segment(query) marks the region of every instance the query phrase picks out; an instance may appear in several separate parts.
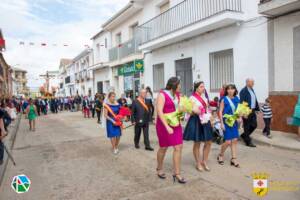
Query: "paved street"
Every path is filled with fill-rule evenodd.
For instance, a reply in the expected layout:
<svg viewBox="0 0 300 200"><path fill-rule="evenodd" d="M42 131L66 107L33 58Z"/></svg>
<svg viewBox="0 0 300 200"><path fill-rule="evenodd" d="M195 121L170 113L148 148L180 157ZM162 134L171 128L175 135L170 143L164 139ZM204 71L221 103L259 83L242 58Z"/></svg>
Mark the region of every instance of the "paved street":
<svg viewBox="0 0 300 200"><path fill-rule="evenodd" d="M217 165L216 158L219 149L218 145L213 146L209 164L212 170L211 172L197 172L194 167L191 148L193 143L185 143L182 163L183 175L189 180L186 185L173 184L171 177L171 168L172 164L171 151L166 155L165 170L168 175L167 180L161 181L155 176L156 160L156 152L145 152L143 149L137 150L132 146L133 130L129 129L125 131L121 140L120 154L116 156L111 153L109 140L105 137L105 131L92 119L84 119L80 113L65 112L56 115L52 114L38 118L37 132L29 132L26 119L22 119L13 151L17 166L13 166L10 162L0 190L0 200L67 200L72 199L89 200L128 199L132 200L149 199L190 199L259 199L252 191L252 179L251 174L255 172L268 172L271 176L268 181L300 181L300 153L261 146L254 149L247 148L243 145L239 145L239 160L242 168L238 169L229 165L229 151L227 152L225 166ZM32 184L28 193L16 194L10 186L13 175L26 174L31 180ZM269 191L268 195L264 199L280 200L284 199L293 200L299 199L300 192ZM157 151L158 146L155 132L152 125L151 138L153 146Z"/></svg>

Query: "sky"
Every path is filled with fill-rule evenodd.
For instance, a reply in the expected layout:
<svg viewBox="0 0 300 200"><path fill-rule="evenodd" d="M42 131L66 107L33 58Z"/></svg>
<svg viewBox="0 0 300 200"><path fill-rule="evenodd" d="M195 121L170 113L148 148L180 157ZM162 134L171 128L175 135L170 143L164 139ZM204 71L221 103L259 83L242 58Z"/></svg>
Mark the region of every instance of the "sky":
<svg viewBox="0 0 300 200"><path fill-rule="evenodd" d="M73 58L86 48L85 45L91 46L92 42L90 38L101 30L101 25L120 9L128 3L128 0L1 0L0 5L0 28L6 41L6 51L3 53L6 60L9 65L24 69L28 71L28 86L34 88L38 87L44 82L38 75L43 74L48 70L58 70L60 58ZM41 46L41 43L46 43L46 46ZM20 45L20 42L24 42L24 45ZM29 44L34 42L34 46ZM64 46L66 44L69 46Z"/></svg>

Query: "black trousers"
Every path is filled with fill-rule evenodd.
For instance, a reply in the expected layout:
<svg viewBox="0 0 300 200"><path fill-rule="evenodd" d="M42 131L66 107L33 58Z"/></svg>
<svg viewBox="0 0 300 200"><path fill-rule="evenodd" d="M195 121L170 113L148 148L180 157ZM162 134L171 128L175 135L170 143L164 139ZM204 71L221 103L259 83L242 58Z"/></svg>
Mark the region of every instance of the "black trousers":
<svg viewBox="0 0 300 200"><path fill-rule="evenodd" d="M97 116L97 122L100 123L101 121L101 117L102 107L101 110L96 110Z"/></svg>
<svg viewBox="0 0 300 200"><path fill-rule="evenodd" d="M95 116L95 108L91 108L92 118L96 117Z"/></svg>
<svg viewBox="0 0 300 200"><path fill-rule="evenodd" d="M250 136L254 131L257 127L257 117L255 111L253 111L248 117L246 120L244 117L243 122L244 128L244 132L241 136L246 144L250 144L251 142L251 138Z"/></svg>
<svg viewBox="0 0 300 200"><path fill-rule="evenodd" d="M149 134L149 123L146 123L142 125L138 124L135 125L135 132L134 141L135 145L138 145L140 140L141 133L143 130L144 141L145 147L150 147Z"/></svg>
<svg viewBox="0 0 300 200"><path fill-rule="evenodd" d="M264 118L265 128L264 126L263 133L265 133L266 135L270 135L270 131L271 119L273 118Z"/></svg>

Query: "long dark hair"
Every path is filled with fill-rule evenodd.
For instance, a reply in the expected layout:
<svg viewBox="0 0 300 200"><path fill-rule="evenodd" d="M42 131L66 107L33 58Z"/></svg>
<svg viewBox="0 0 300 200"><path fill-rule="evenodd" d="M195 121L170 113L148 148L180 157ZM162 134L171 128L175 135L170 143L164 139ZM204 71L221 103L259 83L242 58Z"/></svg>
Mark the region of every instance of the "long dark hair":
<svg viewBox="0 0 300 200"><path fill-rule="evenodd" d="M227 86L226 84L225 93L224 91L224 96L228 96L228 90L230 89L234 89L235 90L234 95L235 97L238 93L238 91L235 84L228 84Z"/></svg>
<svg viewBox="0 0 300 200"><path fill-rule="evenodd" d="M168 90L172 90L173 92L174 93L175 93L177 88L180 83L180 79L179 79L176 77L171 77L168 81L165 89Z"/></svg>
<svg viewBox="0 0 300 200"><path fill-rule="evenodd" d="M153 94L151 89L148 85L146 88L146 91L150 93L151 95L152 97L153 95Z"/></svg>
<svg viewBox="0 0 300 200"><path fill-rule="evenodd" d="M203 81L199 81L194 83L193 92L196 92L197 88L202 84L204 84L204 82Z"/></svg>

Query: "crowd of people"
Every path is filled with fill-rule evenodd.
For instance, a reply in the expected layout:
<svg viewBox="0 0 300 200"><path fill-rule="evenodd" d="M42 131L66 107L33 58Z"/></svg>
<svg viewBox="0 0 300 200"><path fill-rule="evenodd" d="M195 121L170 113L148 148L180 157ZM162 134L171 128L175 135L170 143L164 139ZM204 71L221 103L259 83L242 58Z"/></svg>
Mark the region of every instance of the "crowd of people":
<svg viewBox="0 0 300 200"><path fill-rule="evenodd" d="M113 153L117 155L119 152L119 147L123 129L134 126L134 134L133 143L136 149L140 149L140 138L143 132L145 150L150 151L155 151L150 143L149 134L149 127L150 123L155 124L159 147L157 154L157 176L161 179L166 179L166 174L163 165L166 153L169 147L173 148L173 180L183 184L187 182L181 174L181 159L182 155L183 141L193 141L192 153L195 161L195 168L199 171L211 171L208 163L212 142L215 141L221 145L219 153L217 157L217 163L223 165L226 163L224 154L229 147L231 152L230 165L237 168L241 167L238 158L238 139L241 138L247 147L256 147L252 140L251 135L257 127L257 113L262 111L265 124L263 133L266 137L271 138L270 126L272 121L272 111L270 98L267 98L265 102L261 107L259 104L254 89L254 80L250 78L246 80L246 85L239 93L236 86L232 83L224 85L219 96L210 100L209 95L205 87L205 83L201 81L195 81L193 88L193 92L189 99L192 102L193 108L191 113L186 113L176 126L166 119L165 115L176 113L182 109L179 105L182 98L180 81L177 77L173 77L168 80L165 88L159 92L154 102L153 94L150 87L140 90L138 97L134 98L132 94L122 95L118 100L116 93L100 94L84 96L77 95L73 97L57 97L47 98L39 97L34 99L14 98L8 99L1 101L0 116L0 127L1 131L0 140L0 161L3 160L4 147L1 141L7 134L9 124L15 119L18 113L24 113L29 121L29 127L30 131L35 131L36 127L36 118L41 115L46 115L49 111L54 114L64 111L70 111L72 112L81 111L84 118L97 118L97 123L102 124L105 128L107 136L110 140ZM250 114L246 116L238 116L231 125L226 122L225 116L234 116L238 107L242 102L246 102L249 107ZM124 121L131 123L130 127L124 127ZM243 128L242 134L240 134L241 128Z"/></svg>

